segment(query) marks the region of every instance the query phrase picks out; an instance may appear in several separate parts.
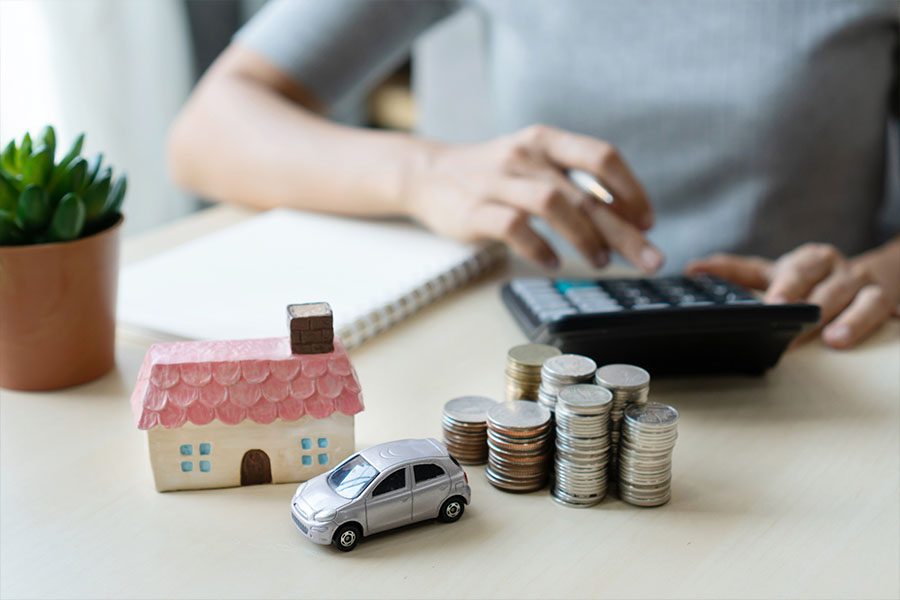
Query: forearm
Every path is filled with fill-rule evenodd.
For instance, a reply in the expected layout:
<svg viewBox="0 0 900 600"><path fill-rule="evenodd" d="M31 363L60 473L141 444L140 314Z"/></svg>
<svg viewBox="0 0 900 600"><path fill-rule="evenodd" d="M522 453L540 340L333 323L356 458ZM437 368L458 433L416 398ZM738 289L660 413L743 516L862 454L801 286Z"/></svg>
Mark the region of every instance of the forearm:
<svg viewBox="0 0 900 600"><path fill-rule="evenodd" d="M407 135L351 128L332 123L274 90L240 73L229 70L226 62L204 78L174 125L170 136L169 155L172 174L179 184L206 198L264 208L284 206L344 214L372 216L406 214L403 198L406 172L423 159L430 144Z"/></svg>

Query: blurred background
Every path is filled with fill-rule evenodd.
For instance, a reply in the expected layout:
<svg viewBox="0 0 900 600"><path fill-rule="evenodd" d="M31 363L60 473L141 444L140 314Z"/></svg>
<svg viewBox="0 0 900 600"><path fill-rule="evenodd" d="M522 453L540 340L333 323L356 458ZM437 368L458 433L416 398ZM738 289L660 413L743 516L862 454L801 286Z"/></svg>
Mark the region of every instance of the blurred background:
<svg viewBox="0 0 900 600"><path fill-rule="evenodd" d="M102 150L111 164L129 174L129 193L125 234L131 236L206 206L202 199L193 198L176 188L167 176L164 151L167 128L197 80L244 22L263 6L266 0L1 0L0 5L0 140L4 145L13 137L20 138L25 131L37 132L47 123L55 125L61 146L66 148L77 133L86 132L85 155ZM471 81L484 81L483 65L478 65L479 21L464 11L428 33L417 45L414 53L421 62L450 43L464 49L454 67L459 73L442 73L441 87L428 89L454 88L463 79L470 94L448 112L461 115L458 119L443 117L444 138L460 141L472 137L484 122L483 106ZM405 130L414 129L417 116L410 87L415 64L406 56L390 76L371 89L360 90L334 108L332 116L342 122Z"/></svg>

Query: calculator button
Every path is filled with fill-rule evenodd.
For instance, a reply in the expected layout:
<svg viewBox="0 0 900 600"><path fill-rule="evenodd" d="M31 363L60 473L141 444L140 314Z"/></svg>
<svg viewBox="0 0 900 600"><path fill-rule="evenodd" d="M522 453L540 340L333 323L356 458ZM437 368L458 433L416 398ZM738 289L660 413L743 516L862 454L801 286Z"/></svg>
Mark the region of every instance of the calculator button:
<svg viewBox="0 0 900 600"><path fill-rule="evenodd" d="M595 280L557 280L555 284L556 289L561 293L566 293L569 289L586 288L594 288L598 286Z"/></svg>
<svg viewBox="0 0 900 600"><path fill-rule="evenodd" d="M570 309L549 311L545 310L538 311L537 314L540 320L545 322L558 320L566 316L576 314L575 310L571 308Z"/></svg>
<svg viewBox="0 0 900 600"><path fill-rule="evenodd" d="M741 291L734 290L725 295L725 301L746 300L755 300L756 298L752 295L748 293Z"/></svg>
<svg viewBox="0 0 900 600"><path fill-rule="evenodd" d="M762 303L754 298L738 298L734 297L736 298L730 299L726 298L725 303L729 305L757 305Z"/></svg>
<svg viewBox="0 0 900 600"><path fill-rule="evenodd" d="M573 289L571 289L564 294L569 300L574 302L580 300L592 300L597 299L606 300L611 299L609 295L599 290L591 290L578 292Z"/></svg>
<svg viewBox="0 0 900 600"><path fill-rule="evenodd" d="M583 302L579 303L574 303L577 308L582 312L590 312L599 311L608 312L608 309L622 310L622 306L617 303L611 302Z"/></svg>
<svg viewBox="0 0 900 600"><path fill-rule="evenodd" d="M535 278L531 279L526 279L514 280L511 285L511 289L518 294L523 295L533 291L555 291L551 281L548 279L540 279Z"/></svg>
<svg viewBox="0 0 900 600"><path fill-rule="evenodd" d="M523 298L538 300L549 300L564 301L563 296L554 291L529 291L521 294Z"/></svg>
<svg viewBox="0 0 900 600"><path fill-rule="evenodd" d="M528 306L534 313L551 312L556 312L574 310L570 304L555 304L543 303L539 304L529 303Z"/></svg>
<svg viewBox="0 0 900 600"><path fill-rule="evenodd" d="M688 300L684 300L677 302L678 306L688 307L697 306L705 306L714 305L715 303L711 301L707 300L694 300L686 301Z"/></svg>
<svg viewBox="0 0 900 600"><path fill-rule="evenodd" d="M632 308L636 310L642 310L657 309L670 308L671 304L658 302L657 303L653 303L635 304Z"/></svg>
<svg viewBox="0 0 900 600"><path fill-rule="evenodd" d="M621 306L616 304L609 304L609 305L586 307L579 307L582 314L595 314L608 313L619 312L625 309Z"/></svg>

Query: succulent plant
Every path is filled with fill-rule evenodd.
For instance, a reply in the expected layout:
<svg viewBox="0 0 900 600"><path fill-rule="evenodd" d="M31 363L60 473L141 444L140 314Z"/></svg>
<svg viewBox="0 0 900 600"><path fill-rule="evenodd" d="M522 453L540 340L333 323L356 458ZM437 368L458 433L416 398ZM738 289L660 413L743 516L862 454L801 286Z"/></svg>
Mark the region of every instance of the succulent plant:
<svg viewBox="0 0 900 600"><path fill-rule="evenodd" d="M127 177L123 174L114 179L111 167L102 165L103 155L99 153L88 161L80 156L85 134L77 136L67 153L56 162L56 136L53 127L47 126L34 140L27 132L19 145L12 139L0 153L0 245L21 245L72 240L98 232L112 225L118 220L127 185Z"/></svg>

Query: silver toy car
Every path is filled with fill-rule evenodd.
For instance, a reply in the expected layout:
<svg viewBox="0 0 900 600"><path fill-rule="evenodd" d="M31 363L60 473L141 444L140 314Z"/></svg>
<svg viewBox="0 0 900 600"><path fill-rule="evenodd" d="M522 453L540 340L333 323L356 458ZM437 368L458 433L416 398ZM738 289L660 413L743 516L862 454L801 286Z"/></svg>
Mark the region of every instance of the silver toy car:
<svg viewBox="0 0 900 600"><path fill-rule="evenodd" d="M363 536L434 518L446 522L454 522L460 518L470 500L471 493L466 474L457 461L449 455L444 445L432 438L400 440L377 445L351 456L331 470L300 485L293 497L291 507L292 518L299 530L314 543L333 544L342 551L351 551Z"/></svg>

